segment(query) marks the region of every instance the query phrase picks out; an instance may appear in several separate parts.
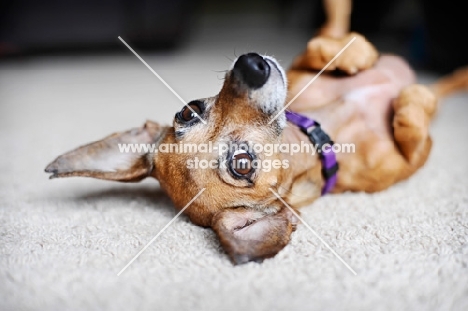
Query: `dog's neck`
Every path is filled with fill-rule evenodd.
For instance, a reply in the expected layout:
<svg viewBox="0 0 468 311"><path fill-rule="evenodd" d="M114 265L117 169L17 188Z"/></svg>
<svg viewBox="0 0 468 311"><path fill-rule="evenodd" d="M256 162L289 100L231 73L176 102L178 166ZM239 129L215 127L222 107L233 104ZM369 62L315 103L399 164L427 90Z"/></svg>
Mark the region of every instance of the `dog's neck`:
<svg viewBox="0 0 468 311"><path fill-rule="evenodd" d="M309 204L321 195L321 190L325 183L324 179L321 172L322 166L321 162L317 153L297 152L299 153L290 154L282 153L283 159L289 160L289 168L282 171L287 175L282 178L283 182L280 186L289 204L298 205ZM281 143L292 145L296 144L300 146L306 144L311 144L309 138L294 124L288 123L288 125L284 130ZM314 146L310 145L311 149Z"/></svg>

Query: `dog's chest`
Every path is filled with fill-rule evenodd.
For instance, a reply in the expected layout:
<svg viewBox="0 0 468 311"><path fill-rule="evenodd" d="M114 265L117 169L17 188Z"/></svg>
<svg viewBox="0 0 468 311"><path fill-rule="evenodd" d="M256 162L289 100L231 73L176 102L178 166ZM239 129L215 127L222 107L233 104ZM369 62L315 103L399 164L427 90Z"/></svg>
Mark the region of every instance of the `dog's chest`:
<svg viewBox="0 0 468 311"><path fill-rule="evenodd" d="M387 136L389 133L389 128L392 111L391 104L393 100L398 94L398 89L393 85L389 83L385 84L371 85L355 89L343 96L343 105L342 118L350 123L351 120L355 120L362 125L365 125L367 131L370 131L380 136Z"/></svg>

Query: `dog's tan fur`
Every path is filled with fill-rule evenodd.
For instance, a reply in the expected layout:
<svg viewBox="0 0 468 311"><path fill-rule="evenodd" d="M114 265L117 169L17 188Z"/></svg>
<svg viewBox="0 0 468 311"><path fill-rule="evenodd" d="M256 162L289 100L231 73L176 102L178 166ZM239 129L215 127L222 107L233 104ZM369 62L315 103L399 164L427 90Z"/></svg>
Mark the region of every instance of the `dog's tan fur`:
<svg viewBox="0 0 468 311"><path fill-rule="evenodd" d="M273 169L268 172L256 171L250 179L236 179L224 169L187 169L187 160L196 157L209 160L220 160L218 153L193 153L119 154L117 143L205 143L211 140L215 145L225 141L263 143L299 143L309 139L294 125L284 126L284 115L271 124L267 123L286 102L286 87L279 68L274 72L267 90L254 92L243 87L228 73L223 87L218 95L204 100L207 106L202 116L207 122L206 126L201 121L187 128L176 120L172 127L164 127L148 120L143 127L112 135L102 140L79 148L59 157L45 169L55 177L82 176L129 182L137 181L150 176L156 178L172 200L177 209L181 209L204 187L204 192L185 212L193 223L201 226L212 227L230 258L236 263L261 260L273 256L288 243L297 221L290 211L273 194L270 189L278 193L287 203L295 208L311 203L320 196L324 182L321 172L321 163L317 155L276 153L270 156L258 154L259 159L288 160L291 164L289 169ZM320 36L311 40L306 49L294 62L287 75L289 81L288 98L293 98L299 91L354 35L358 38L328 69L348 73L350 76L338 77L326 73L319 77L289 108L317 119L336 143L355 143L356 153L338 154L340 168L334 193L346 191L380 191L410 176L425 163L431 148L431 141L428 130L430 122L437 108L437 98L427 86L414 84L414 74L405 62L396 56L379 56L374 47L362 36L353 33L342 36ZM462 73L446 79L434 88L436 94L444 95L467 82L467 73ZM272 105L267 112L266 104Z"/></svg>

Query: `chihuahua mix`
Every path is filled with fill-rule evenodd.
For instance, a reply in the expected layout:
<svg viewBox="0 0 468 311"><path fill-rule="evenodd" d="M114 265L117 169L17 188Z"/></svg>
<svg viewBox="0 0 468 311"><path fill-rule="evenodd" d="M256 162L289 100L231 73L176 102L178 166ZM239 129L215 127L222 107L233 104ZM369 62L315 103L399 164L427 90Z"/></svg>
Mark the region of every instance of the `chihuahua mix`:
<svg viewBox="0 0 468 311"><path fill-rule="evenodd" d="M81 176L124 182L136 182L148 177L155 177L179 211L203 189L206 189L184 212L195 225L213 228L229 257L236 264L262 260L273 256L288 244L298 220L282 201L296 209L314 201L326 192L338 193L349 191L373 192L383 190L410 176L425 163L431 148L429 124L437 109L437 98L468 85L468 71L462 71L442 80L431 88L415 83L415 75L407 63L397 56L382 55L361 35L334 29L329 24L319 36L308 42L306 50L294 60L293 65L286 73L273 57L251 53L240 56L226 74L225 81L218 95L189 102L175 117L172 126L162 126L149 120L141 127L112 135L64 154L48 165L45 171L52 174L50 178ZM271 144L300 144L305 142L320 147L316 154L278 152L270 154L243 148L221 152L147 152L121 153L118 144L204 144L209 142L216 146L228 142L234 145ZM354 153L319 153L322 146L352 143L356 148ZM254 160L288 161L290 167L277 166L268 171L255 168L252 164ZM188 167L187 162L195 158L227 164L215 168L199 169ZM356 38L313 84L307 85L315 76L354 37ZM285 103L294 98L291 104L284 112Z"/></svg>

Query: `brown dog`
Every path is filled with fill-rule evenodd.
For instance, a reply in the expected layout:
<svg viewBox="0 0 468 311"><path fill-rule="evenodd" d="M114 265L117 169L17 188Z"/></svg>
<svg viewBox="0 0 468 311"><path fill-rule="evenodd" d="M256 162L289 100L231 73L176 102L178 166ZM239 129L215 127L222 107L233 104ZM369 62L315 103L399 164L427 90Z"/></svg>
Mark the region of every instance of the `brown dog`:
<svg viewBox="0 0 468 311"><path fill-rule="evenodd" d="M321 122L323 128L337 144L355 144L355 153L338 153L339 170L337 183L332 192L355 191L380 191L408 177L424 164L432 147L428 131L430 122L437 108L436 96L428 87L414 84L414 73L403 60L395 56L379 56L374 47L359 34L350 34L339 39L328 37L318 37L310 41L305 52L297 58L286 75L274 59L251 53L239 57L228 72L223 86L218 95L191 102L177 114L170 128L149 121L142 127L111 135L99 141L86 145L60 156L45 169L53 177L83 176L116 181L135 182L151 176L157 179L179 210L202 190L206 189L185 212L193 223L201 226L212 227L219 237L222 245L235 264L272 257L288 243L296 223L295 217L273 193L272 189L294 208L310 203L319 197L325 182L322 173L322 164L317 154L277 152L270 154L242 149L206 152L121 152L119 144L152 144L156 146L193 143L198 145L210 142L217 148L223 143L246 144L299 144L309 141L308 137L294 125L287 125L283 109L287 98L293 98L336 54L353 36L357 38L328 69L348 73L339 77L325 72L293 102L289 108ZM438 85L435 91L442 94L467 83L467 74L462 72ZM289 163L289 167L276 166L269 170L255 169L251 163L255 160ZM206 169L191 168L188 164L195 159L226 164ZM279 113L279 117L270 122Z"/></svg>

